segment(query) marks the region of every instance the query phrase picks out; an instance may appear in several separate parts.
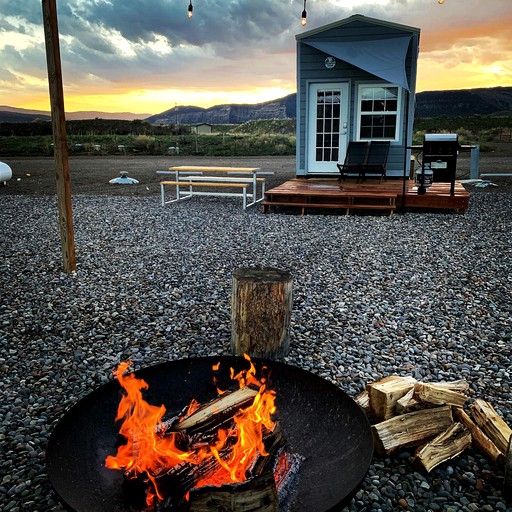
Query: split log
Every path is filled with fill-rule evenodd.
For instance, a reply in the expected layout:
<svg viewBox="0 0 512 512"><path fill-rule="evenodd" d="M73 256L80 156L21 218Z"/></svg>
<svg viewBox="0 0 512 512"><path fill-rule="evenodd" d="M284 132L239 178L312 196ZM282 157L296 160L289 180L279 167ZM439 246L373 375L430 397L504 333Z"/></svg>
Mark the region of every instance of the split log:
<svg viewBox="0 0 512 512"><path fill-rule="evenodd" d="M258 357L274 359L282 359L289 353L290 345L290 339L289 335L292 306L292 278L291 273L271 268L238 268L233 275L233 281L231 302L232 318L232 326L231 347L232 353L239 355L247 354L252 357Z"/></svg>
<svg viewBox="0 0 512 512"><path fill-rule="evenodd" d="M364 390L364 391L358 394L354 399L354 400L363 410L366 416L369 418L371 417L371 413L370 404L369 394L367 390Z"/></svg>
<svg viewBox="0 0 512 512"><path fill-rule="evenodd" d="M441 386L435 383L425 383L417 382L415 385L414 390L416 397L423 402L435 405L452 405L460 407L467 401L467 396L464 394L453 390L446 386Z"/></svg>
<svg viewBox="0 0 512 512"><path fill-rule="evenodd" d="M395 403L412 389L417 381L411 377L402 377L393 375L382 379L376 382L367 385L367 389L369 394L370 406L371 412L378 422L389 419L393 417L395 413Z"/></svg>
<svg viewBox="0 0 512 512"><path fill-rule="evenodd" d="M442 381L434 383L438 387L446 388L452 391L458 392L460 393L467 394L469 390L469 384L464 378L459 380L451 381Z"/></svg>
<svg viewBox="0 0 512 512"><path fill-rule="evenodd" d="M215 428L216 431L226 420L230 420L240 409L248 406L253 403L254 399L259 392L249 387L244 387L232 392L226 392L214 399L198 408L195 412L181 421L172 426L172 430L177 431L181 431L186 430L189 435L200 431L203 435Z"/></svg>
<svg viewBox="0 0 512 512"><path fill-rule="evenodd" d="M422 410L394 417L372 426L372 430L376 449L381 455L388 455L399 448L404 448L420 444L424 441L433 437L445 430L453 423L453 418L450 406L442 406L432 409Z"/></svg>
<svg viewBox="0 0 512 512"><path fill-rule="evenodd" d="M440 464L457 456L471 445L471 434L462 423L457 422L450 426L443 432L417 450L414 457L413 463L428 472Z"/></svg>
<svg viewBox="0 0 512 512"><path fill-rule="evenodd" d="M510 437L506 454L505 458L506 458L505 466L504 483L504 495L507 500L512 500L512 437Z"/></svg>
<svg viewBox="0 0 512 512"><path fill-rule="evenodd" d="M191 489L189 499L189 506L188 510L191 512L244 512L248 511L267 512L279 512L279 502L275 482L272 472L268 472L251 479L246 482L218 487L203 487L199 489Z"/></svg>
<svg viewBox="0 0 512 512"><path fill-rule="evenodd" d="M397 414L405 414L420 409L422 406L421 402L414 397L414 388L410 389L404 396L397 401L395 406L395 410Z"/></svg>
<svg viewBox="0 0 512 512"><path fill-rule="evenodd" d="M496 446L482 431L472 420L466 412L461 407L456 407L452 409L455 416L471 433L473 446L486 456L492 463L498 466L502 466L504 463L504 456Z"/></svg>
<svg viewBox="0 0 512 512"><path fill-rule="evenodd" d="M475 421L483 431L491 440L503 454L507 453L509 440L512 435L512 430L498 414L492 406L491 404L481 399L476 399L470 410Z"/></svg>

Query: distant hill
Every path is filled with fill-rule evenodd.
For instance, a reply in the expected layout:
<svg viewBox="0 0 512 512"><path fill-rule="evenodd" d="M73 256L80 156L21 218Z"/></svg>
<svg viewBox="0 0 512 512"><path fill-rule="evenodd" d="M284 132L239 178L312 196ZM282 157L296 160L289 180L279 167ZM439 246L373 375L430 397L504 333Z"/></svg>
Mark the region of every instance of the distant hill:
<svg viewBox="0 0 512 512"><path fill-rule="evenodd" d="M49 112L37 111L5 106L0 106L0 122L9 123L27 123L39 121L51 121L51 118Z"/></svg>
<svg viewBox="0 0 512 512"><path fill-rule="evenodd" d="M126 113L109 113L92 111L78 112L66 112L67 120L100 119L113 119L128 120L143 119L153 125L209 123L213 125L220 124L241 124L252 120L296 118L296 94L291 94L285 97L257 104L228 104L204 108L193 106L179 106L155 115ZM416 94L416 117L421 118L484 115L512 115L512 87L496 87L494 88L485 88L443 91L428 91ZM0 122L26 123L43 120L50 121L49 112L30 110L4 106L0 106Z"/></svg>
<svg viewBox="0 0 512 512"><path fill-rule="evenodd" d="M27 123L41 121L51 121L50 112L26 109L7 106L0 106L0 122L9 123ZM74 112L66 112L66 120L103 119L111 119L125 120L146 119L150 114L146 113L138 114L127 112L112 113L96 111L78 111Z"/></svg>
<svg viewBox="0 0 512 512"><path fill-rule="evenodd" d="M292 94L283 98L257 104L238 104L214 106L209 108L205 108L190 106L179 106L145 119L151 124L157 125L178 123L183 124L205 123L212 124L239 124L254 120L263 119L275 119L296 118L296 95Z"/></svg>
<svg viewBox="0 0 512 512"><path fill-rule="evenodd" d="M479 115L512 115L512 87L498 87L494 88L485 88L458 90L440 91L428 91L416 94L416 117L464 116Z"/></svg>
<svg viewBox="0 0 512 512"><path fill-rule="evenodd" d="M417 93L416 98L416 117L458 116L485 115L512 115L512 87L498 87L496 88L486 88L448 91L432 91ZM151 124L173 124L177 122L184 124L204 123L215 124L237 124L259 119L280 119L296 117L296 94L292 94L283 98L253 105L228 105L214 106L206 109L192 106L179 106L153 116L146 119Z"/></svg>

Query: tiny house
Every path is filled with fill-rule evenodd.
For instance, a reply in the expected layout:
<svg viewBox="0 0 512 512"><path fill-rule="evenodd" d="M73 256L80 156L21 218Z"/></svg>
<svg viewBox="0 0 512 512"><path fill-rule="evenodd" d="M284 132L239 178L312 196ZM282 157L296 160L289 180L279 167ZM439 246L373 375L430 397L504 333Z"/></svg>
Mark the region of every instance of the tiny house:
<svg viewBox="0 0 512 512"><path fill-rule="evenodd" d="M361 15L355 15L346 19L308 31L296 36L297 52L297 134L296 175L305 177L338 175L337 162L344 162L348 141L391 141L386 172L387 176L403 176L409 169L410 151L406 147L412 145L416 76L420 29L371 18Z"/></svg>
<svg viewBox="0 0 512 512"><path fill-rule="evenodd" d="M198 134L196 135L207 134L211 134L212 132L212 125L208 123L195 123L190 125L192 135L193 134Z"/></svg>

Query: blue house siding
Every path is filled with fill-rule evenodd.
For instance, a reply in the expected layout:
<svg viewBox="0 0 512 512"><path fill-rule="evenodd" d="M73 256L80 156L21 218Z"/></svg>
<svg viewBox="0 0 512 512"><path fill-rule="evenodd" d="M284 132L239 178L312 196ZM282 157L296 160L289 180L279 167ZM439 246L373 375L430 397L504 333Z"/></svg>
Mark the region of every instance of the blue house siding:
<svg viewBox="0 0 512 512"><path fill-rule="evenodd" d="M391 39L407 36L411 38L405 59L405 70L410 92L399 87L401 107L399 113L399 128L396 141L391 142L387 168L389 175L401 176L408 172L410 153L405 146L411 143L414 109L417 56L419 41L419 29L404 26L356 15L340 22L316 29L297 37L297 139L296 170L297 176L307 176L310 172L308 166L308 153L307 144L309 124L308 115L308 101L309 89L312 84L344 83L348 84L349 104L349 114L347 132L347 141L357 139L356 126L358 107L358 89L360 84L377 85L388 85L392 84L355 65L337 58L335 67L329 70L325 65L325 60L328 54L307 44L308 42L321 43L351 42L356 46L358 42ZM336 173L337 169L333 161L332 172ZM343 161L345 155L339 154L339 161Z"/></svg>

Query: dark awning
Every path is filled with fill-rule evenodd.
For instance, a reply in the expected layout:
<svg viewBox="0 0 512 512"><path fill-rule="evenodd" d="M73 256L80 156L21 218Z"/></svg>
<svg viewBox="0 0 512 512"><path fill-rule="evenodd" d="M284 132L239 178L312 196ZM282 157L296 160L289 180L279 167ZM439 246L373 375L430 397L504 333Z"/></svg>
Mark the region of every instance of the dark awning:
<svg viewBox="0 0 512 512"><path fill-rule="evenodd" d="M327 54L351 64L391 83L410 90L405 68L406 57L412 35L399 37L345 42L323 41L319 42L302 40L302 42Z"/></svg>

